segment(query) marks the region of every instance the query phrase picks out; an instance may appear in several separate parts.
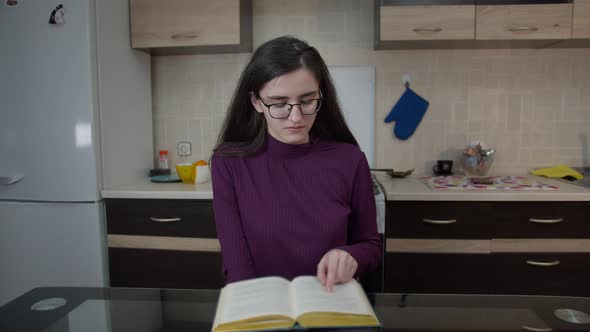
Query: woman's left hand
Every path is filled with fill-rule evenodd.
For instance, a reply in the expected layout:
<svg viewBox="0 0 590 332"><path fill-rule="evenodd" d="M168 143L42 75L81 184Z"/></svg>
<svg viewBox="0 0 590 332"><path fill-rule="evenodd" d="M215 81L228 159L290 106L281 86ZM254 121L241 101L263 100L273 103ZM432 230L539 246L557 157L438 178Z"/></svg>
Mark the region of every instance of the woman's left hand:
<svg viewBox="0 0 590 332"><path fill-rule="evenodd" d="M320 261L317 268L317 276L320 281L327 291L331 292L333 289L333 285L337 283L345 283L351 280L356 272L358 264L354 258L346 251L339 249L334 249L326 253Z"/></svg>

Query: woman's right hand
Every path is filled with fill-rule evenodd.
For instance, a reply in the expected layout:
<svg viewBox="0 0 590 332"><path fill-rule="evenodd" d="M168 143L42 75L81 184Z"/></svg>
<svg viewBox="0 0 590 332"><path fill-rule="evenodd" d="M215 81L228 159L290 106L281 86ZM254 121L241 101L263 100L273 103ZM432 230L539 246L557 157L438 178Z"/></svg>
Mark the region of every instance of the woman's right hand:
<svg viewBox="0 0 590 332"><path fill-rule="evenodd" d="M355 259L346 251L339 249L334 249L326 253L320 261L317 270L317 277L329 293L333 290L333 285L337 283L345 283L351 280L355 275L358 265Z"/></svg>

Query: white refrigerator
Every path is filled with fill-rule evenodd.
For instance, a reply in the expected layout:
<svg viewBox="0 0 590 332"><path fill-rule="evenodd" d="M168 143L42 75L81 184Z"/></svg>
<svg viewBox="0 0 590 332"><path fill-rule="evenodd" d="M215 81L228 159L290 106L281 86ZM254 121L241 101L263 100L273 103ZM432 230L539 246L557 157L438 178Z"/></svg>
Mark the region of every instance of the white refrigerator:
<svg viewBox="0 0 590 332"><path fill-rule="evenodd" d="M152 141L149 55L129 49L128 6L127 1L107 0L65 0L59 2L40 0L1 1L0 10L0 306L33 288L45 286L108 286L107 256L104 207L100 194L102 187L136 181L151 167L153 145ZM56 24L49 23L53 11ZM63 9L55 9L62 3Z"/></svg>

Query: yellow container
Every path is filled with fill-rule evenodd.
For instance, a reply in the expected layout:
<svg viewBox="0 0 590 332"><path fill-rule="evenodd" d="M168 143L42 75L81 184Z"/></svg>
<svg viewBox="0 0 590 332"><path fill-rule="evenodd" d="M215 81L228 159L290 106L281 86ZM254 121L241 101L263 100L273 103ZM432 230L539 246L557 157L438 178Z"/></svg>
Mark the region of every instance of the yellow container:
<svg viewBox="0 0 590 332"><path fill-rule="evenodd" d="M195 164L186 163L184 164L180 164L176 165L176 170L179 177L183 183L188 184L194 184L195 180Z"/></svg>

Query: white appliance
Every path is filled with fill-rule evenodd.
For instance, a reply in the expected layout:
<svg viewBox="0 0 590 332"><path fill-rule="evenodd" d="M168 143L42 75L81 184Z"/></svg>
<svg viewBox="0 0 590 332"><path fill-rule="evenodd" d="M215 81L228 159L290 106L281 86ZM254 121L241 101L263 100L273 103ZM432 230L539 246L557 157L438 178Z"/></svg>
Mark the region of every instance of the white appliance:
<svg viewBox="0 0 590 332"><path fill-rule="evenodd" d="M150 77L150 59L148 54L129 49L129 15L127 2L115 0L62 0L58 2L41 0L13 1L14 7L3 0L0 6L0 306L33 288L44 286L107 286L108 282L104 209L100 194L102 187L124 183L121 179L132 182L143 176L152 163L153 143L151 121ZM57 24L50 24L50 15L55 9ZM62 3L63 11L55 8Z"/></svg>

